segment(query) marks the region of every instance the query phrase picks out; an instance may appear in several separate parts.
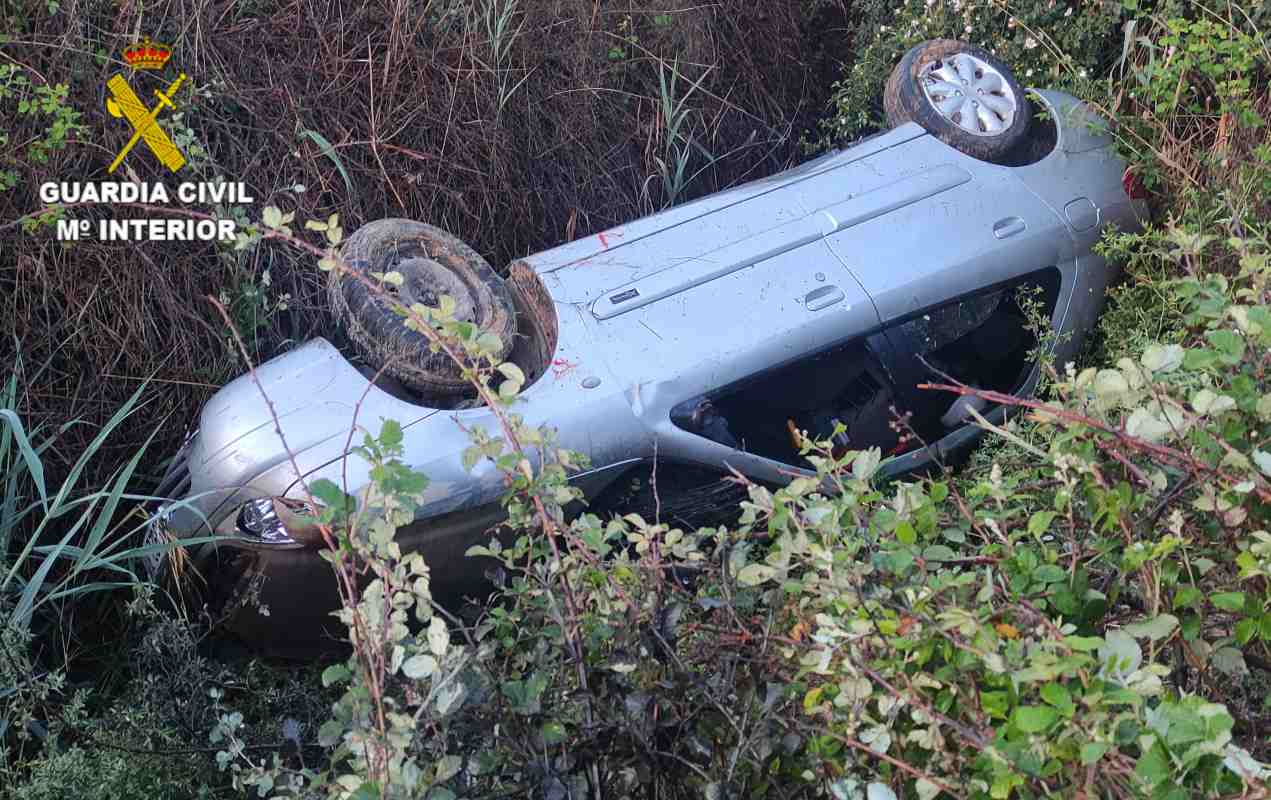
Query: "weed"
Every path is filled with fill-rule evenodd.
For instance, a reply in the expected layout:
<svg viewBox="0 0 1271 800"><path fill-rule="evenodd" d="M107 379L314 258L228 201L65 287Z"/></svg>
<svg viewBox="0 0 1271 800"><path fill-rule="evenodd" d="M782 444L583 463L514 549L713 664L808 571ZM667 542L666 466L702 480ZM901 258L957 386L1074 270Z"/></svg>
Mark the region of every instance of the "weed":
<svg viewBox="0 0 1271 800"><path fill-rule="evenodd" d="M664 208L674 205L692 181L715 162L715 157L695 139L691 129L692 108L687 103L706 77L690 83L687 89L681 93L679 83L681 76L678 61L668 64L659 60L659 118L663 131L663 155L654 157L662 183ZM707 162L691 174L687 171L696 155Z"/></svg>
<svg viewBox="0 0 1271 800"><path fill-rule="evenodd" d="M35 136L13 143L11 132L0 133L0 191L11 189L19 184L20 178L15 166L24 160L36 165L47 164L52 153L64 149L71 136L85 132L87 128L80 122L81 114L68 104L68 88L66 84L50 85L32 84L27 72L16 64L2 63L0 67L0 106L19 116L48 120ZM21 144L24 148L20 157L5 152L6 147Z"/></svg>

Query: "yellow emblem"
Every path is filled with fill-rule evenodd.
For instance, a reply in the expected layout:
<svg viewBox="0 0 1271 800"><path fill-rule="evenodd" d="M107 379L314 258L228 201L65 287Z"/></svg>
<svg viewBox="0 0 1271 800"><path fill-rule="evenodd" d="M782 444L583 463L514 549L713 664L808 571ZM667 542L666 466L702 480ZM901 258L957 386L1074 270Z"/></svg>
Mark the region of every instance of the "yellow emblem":
<svg viewBox="0 0 1271 800"><path fill-rule="evenodd" d="M108 80L107 85L110 95L106 102L107 109L112 116L126 118L134 130L133 135L108 168L108 172L113 173L137 143L142 140L153 154L174 173L186 163L186 159L156 121L163 108L175 108L173 98L187 76L182 72L164 91L155 90L155 95L158 100L153 109L148 109L121 74L116 74ZM125 59L133 68L154 69L163 65L171 51L161 45L164 57L153 64L144 61L130 50L125 51ZM154 47L145 48L138 46L138 51L144 55L148 52L155 52Z"/></svg>

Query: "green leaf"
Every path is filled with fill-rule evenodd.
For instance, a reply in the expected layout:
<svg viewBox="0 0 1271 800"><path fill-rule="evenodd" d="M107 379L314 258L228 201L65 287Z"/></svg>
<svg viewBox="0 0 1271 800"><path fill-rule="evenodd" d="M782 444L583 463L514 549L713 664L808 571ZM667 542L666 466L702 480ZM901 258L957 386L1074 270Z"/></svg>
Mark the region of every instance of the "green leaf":
<svg viewBox="0 0 1271 800"><path fill-rule="evenodd" d="M1056 565L1050 564L1045 564L1039 566L1033 573L1032 578L1038 582L1047 583L1053 583L1065 581L1068 577L1068 573L1062 568Z"/></svg>
<svg viewBox="0 0 1271 800"><path fill-rule="evenodd" d="M1118 402L1129 392L1130 388L1126 379L1120 371L1113 369L1101 369L1097 374L1091 386L1095 396L1109 406Z"/></svg>
<svg viewBox="0 0 1271 800"><path fill-rule="evenodd" d="M438 713L443 716L460 707L463 701L467 697L468 691L466 685L461 681L453 680L443 685L437 694L436 705Z"/></svg>
<svg viewBox="0 0 1271 800"><path fill-rule="evenodd" d="M554 721L548 721L541 726L540 732L545 744L549 746L557 744L563 741L567 738L567 731L561 723Z"/></svg>
<svg viewBox="0 0 1271 800"><path fill-rule="evenodd" d="M1097 762L1105 755L1110 748L1110 744L1102 742L1089 742L1081 746L1080 753L1081 761L1083 765L1088 766Z"/></svg>
<svg viewBox="0 0 1271 800"><path fill-rule="evenodd" d="M1137 638L1148 638L1154 641L1168 636L1178 627L1179 621L1173 614L1161 614L1154 618L1144 622L1128 625L1123 628L1124 632L1130 636Z"/></svg>
<svg viewBox="0 0 1271 800"><path fill-rule="evenodd" d="M881 462L881 449L874 447L858 453L852 464L852 470L854 477L860 480L868 480L873 474Z"/></svg>
<svg viewBox="0 0 1271 800"><path fill-rule="evenodd" d="M1069 691L1062 684L1048 683L1041 688L1040 693L1044 701L1066 715L1070 715L1075 708Z"/></svg>
<svg viewBox="0 0 1271 800"><path fill-rule="evenodd" d="M1209 342L1218 352L1220 359L1230 366L1238 365L1244 356L1245 344L1242 338L1232 330L1214 330L1205 335Z"/></svg>
<svg viewBox="0 0 1271 800"><path fill-rule="evenodd" d="M343 180L350 198L356 197L353 185L342 161L329 141L321 134L315 130L304 129L299 132L300 138L309 138L318 146L322 154L331 160L336 167Z"/></svg>
<svg viewBox="0 0 1271 800"><path fill-rule="evenodd" d="M1271 453L1260 450L1254 450L1251 456L1254 462L1265 475L1271 476Z"/></svg>
<svg viewBox="0 0 1271 800"><path fill-rule="evenodd" d="M1057 721L1058 715L1054 709L1043 706L1021 706L1016 708L1012 716L1013 724L1025 733L1038 733L1045 730Z"/></svg>
<svg viewBox="0 0 1271 800"><path fill-rule="evenodd" d="M1193 371L1205 371L1213 368L1217 361L1217 353L1207 348L1192 348L1187 350L1184 359L1184 368Z"/></svg>
<svg viewBox="0 0 1271 800"><path fill-rule="evenodd" d="M418 654L406 660L402 666L402 672L407 678L419 680L428 677L437 670L437 660L431 654Z"/></svg>
<svg viewBox="0 0 1271 800"><path fill-rule="evenodd" d="M757 586L773 578L777 571L774 567L767 565L756 563L745 565L737 574L737 581L745 586Z"/></svg>
<svg viewBox="0 0 1271 800"><path fill-rule="evenodd" d="M936 545L928 546L923 552L923 558L928 561L940 562L952 560L956 558L956 553L950 548L944 545Z"/></svg>
<svg viewBox="0 0 1271 800"><path fill-rule="evenodd" d="M1165 438L1173 429L1169 422L1143 408L1135 408L1127 420L1125 426L1126 433L1131 436L1151 442L1158 442Z"/></svg>
<svg viewBox="0 0 1271 800"><path fill-rule="evenodd" d="M396 420L390 419L384 419L382 425L379 439L385 448L394 449L401 446L403 439L402 427Z"/></svg>
<svg viewBox="0 0 1271 800"><path fill-rule="evenodd" d="M380 800L381 794L377 783L370 781L366 781L361 783L351 795L349 795L349 800Z"/></svg>
<svg viewBox="0 0 1271 800"><path fill-rule="evenodd" d="M1171 372L1181 366L1184 356L1183 348L1176 344L1166 345L1152 344L1144 351L1141 362L1145 367L1153 372Z"/></svg>
<svg viewBox="0 0 1271 800"><path fill-rule="evenodd" d="M265 226L274 229L278 228L282 223L282 215L280 211L277 207L271 205L264 208L262 214L262 220Z"/></svg>
<svg viewBox="0 0 1271 800"><path fill-rule="evenodd" d="M911 524L907 521L900 522L895 531L896 538L901 544L912 545L916 542L917 535L915 530Z"/></svg>
<svg viewBox="0 0 1271 800"><path fill-rule="evenodd" d="M350 677L351 672L345 664L340 663L331 665L324 670L321 676L322 686L328 687L346 680Z"/></svg>
<svg viewBox="0 0 1271 800"><path fill-rule="evenodd" d="M1135 768L1135 773L1141 777L1151 788L1167 780L1170 775L1170 764L1168 755L1159 741L1154 741L1149 750L1139 758Z"/></svg>
<svg viewBox="0 0 1271 800"><path fill-rule="evenodd" d="M1244 592L1222 592L1211 595L1210 599L1211 603L1217 608L1232 612L1239 612L1244 608L1246 599Z"/></svg>
<svg viewBox="0 0 1271 800"><path fill-rule="evenodd" d="M342 723L337 720L331 719L323 723L319 728L318 737L319 744L324 747L330 747L339 742L344 733L344 728Z"/></svg>
<svg viewBox="0 0 1271 800"><path fill-rule="evenodd" d="M450 643L450 638L449 633L444 622L440 617L434 616L430 621L427 636L430 649L435 656L440 657L446 653Z"/></svg>
<svg viewBox="0 0 1271 800"><path fill-rule="evenodd" d="M508 381L511 381L519 387L525 384L526 378L523 372L519 366L512 362L503 362L497 367L498 371L502 373Z"/></svg>
<svg viewBox="0 0 1271 800"><path fill-rule="evenodd" d="M1258 400L1255 409L1258 416L1265 420L1271 420L1271 394L1263 394Z"/></svg>
<svg viewBox="0 0 1271 800"><path fill-rule="evenodd" d="M1221 672L1234 677L1242 677L1249 674L1249 670L1245 661L1244 654L1239 648L1232 646L1226 646L1217 649L1210 658L1210 665Z"/></svg>
<svg viewBox="0 0 1271 800"><path fill-rule="evenodd" d="M1208 389L1201 389L1193 395L1190 402L1194 410L1202 416L1219 414L1235 407L1235 400L1226 395L1219 395Z"/></svg>
<svg viewBox="0 0 1271 800"><path fill-rule="evenodd" d="M1246 618L1237 623L1234 630L1234 634L1236 639L1241 645L1245 645L1254 639L1258 632L1259 625L1257 620L1253 618Z"/></svg>
<svg viewBox="0 0 1271 800"><path fill-rule="evenodd" d="M1040 535L1048 530L1053 520L1058 514L1054 511L1047 510L1034 513L1030 518L1028 525L1028 531L1031 535L1036 536Z"/></svg>
<svg viewBox="0 0 1271 800"><path fill-rule="evenodd" d="M1193 585L1186 585L1178 587L1173 598L1173 607L1176 609L1187 608L1193 606L1201 599L1202 595L1201 591Z"/></svg>
<svg viewBox="0 0 1271 800"><path fill-rule="evenodd" d="M1104 643L1099 637L1067 636L1064 639L1064 644L1074 650L1081 652L1092 652L1096 650Z"/></svg>
<svg viewBox="0 0 1271 800"><path fill-rule="evenodd" d="M1007 712L1009 707L1009 697L1007 693L1003 691L985 691L980 694L980 701L982 710L991 717L1000 718L1005 718Z"/></svg>
<svg viewBox="0 0 1271 800"><path fill-rule="evenodd" d="M1107 668L1125 672L1136 671L1142 662L1142 652L1135 639L1124 631L1118 630L1112 630L1107 632L1103 643L1099 649L1100 662Z"/></svg>

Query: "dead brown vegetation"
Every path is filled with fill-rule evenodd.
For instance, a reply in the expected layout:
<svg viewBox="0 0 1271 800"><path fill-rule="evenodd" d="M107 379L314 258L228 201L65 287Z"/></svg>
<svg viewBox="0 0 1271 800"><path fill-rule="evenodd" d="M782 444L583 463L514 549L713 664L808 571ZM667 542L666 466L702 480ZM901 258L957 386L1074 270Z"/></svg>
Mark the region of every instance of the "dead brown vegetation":
<svg viewBox="0 0 1271 800"><path fill-rule="evenodd" d="M197 244L58 243L49 227L30 234L6 223L40 208L37 187L46 180L98 180L131 131L104 111L104 81L124 68L118 54L141 34L174 45L173 64L191 76L175 115L161 118L170 131L188 130L205 155L186 149L192 163L178 176L169 175L145 152L127 158L119 177L151 181L224 179L247 182L255 199L248 216L273 203L305 219L339 213L347 230L385 215L413 218L449 229L501 268L515 258L660 209L670 200L663 179L672 147L691 148L681 200L777 171L798 159L800 136L823 110L831 77L849 45L842 2L644 2L462 0L305 2L180 0L153 4L70 1L50 15L45 3L0 4L0 19L12 38L0 46L0 59L21 65L34 83L65 83L88 131L42 165L21 158L28 120L20 120L0 162L19 173L20 185L0 194L0 290L10 299L0 307L7 350L16 342L24 369L49 366L26 392L24 413L31 422L102 421L147 378L153 395L129 437L112 443L125 455L160 425L151 460L169 452L204 398L241 367L206 295L243 296L272 278L265 297L292 296L287 310L264 314L247 338L257 360L324 329L323 295L316 266L269 246L241 255ZM663 80L674 71L685 114L678 128L665 115ZM132 84L147 95L163 81L130 73ZM124 211L95 208L76 217L128 216ZM51 454L50 465L74 455Z"/></svg>

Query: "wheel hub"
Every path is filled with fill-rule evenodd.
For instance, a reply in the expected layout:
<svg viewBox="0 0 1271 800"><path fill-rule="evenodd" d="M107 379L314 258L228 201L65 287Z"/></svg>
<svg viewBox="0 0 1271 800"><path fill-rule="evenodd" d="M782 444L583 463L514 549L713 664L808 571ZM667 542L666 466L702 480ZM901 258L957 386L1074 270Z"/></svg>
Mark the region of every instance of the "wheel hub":
<svg viewBox="0 0 1271 800"><path fill-rule="evenodd" d="M434 308L439 307L441 295L448 295L455 300L454 318L461 321L476 322L476 303L470 288L451 271L433 259L421 257L411 257L402 260L393 268L403 276L403 284L396 289L400 299L407 306L417 303Z"/></svg>
<svg viewBox="0 0 1271 800"><path fill-rule="evenodd" d="M1004 75L989 63L968 53L956 53L945 58L933 61L923 66L919 76L919 82L928 101L940 116L968 133L979 136L996 136L1009 129L1014 122L1019 101Z"/></svg>

